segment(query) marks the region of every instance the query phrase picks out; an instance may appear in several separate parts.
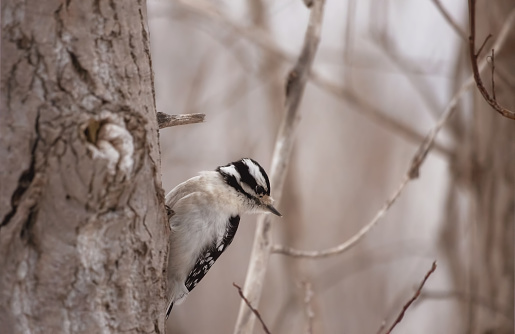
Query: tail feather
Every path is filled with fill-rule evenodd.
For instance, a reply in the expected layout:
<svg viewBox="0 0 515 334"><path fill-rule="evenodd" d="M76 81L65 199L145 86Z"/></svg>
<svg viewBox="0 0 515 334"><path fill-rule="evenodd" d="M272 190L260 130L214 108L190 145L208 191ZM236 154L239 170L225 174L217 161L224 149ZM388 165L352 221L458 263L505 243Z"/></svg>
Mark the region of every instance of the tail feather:
<svg viewBox="0 0 515 334"><path fill-rule="evenodd" d="M173 299L169 302L166 312L166 318L167 320L170 314L174 304Z"/></svg>
<svg viewBox="0 0 515 334"><path fill-rule="evenodd" d="M182 303L187 296L189 291L188 290L184 284L185 283L175 283L173 288L171 297L166 312L166 318L167 320L169 316L174 305L174 304L178 305Z"/></svg>

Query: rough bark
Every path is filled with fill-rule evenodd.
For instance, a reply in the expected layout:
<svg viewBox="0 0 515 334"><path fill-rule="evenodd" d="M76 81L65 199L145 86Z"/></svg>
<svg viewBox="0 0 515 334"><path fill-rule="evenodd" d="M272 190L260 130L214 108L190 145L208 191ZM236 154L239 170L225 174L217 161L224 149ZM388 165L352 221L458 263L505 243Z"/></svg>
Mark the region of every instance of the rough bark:
<svg viewBox="0 0 515 334"><path fill-rule="evenodd" d="M158 135L145 2L118 0L11 0L2 2L0 150L0 225L0 322L2 333L38 333L163 332L164 284L165 261L168 231L165 222L164 198L161 186Z"/></svg>

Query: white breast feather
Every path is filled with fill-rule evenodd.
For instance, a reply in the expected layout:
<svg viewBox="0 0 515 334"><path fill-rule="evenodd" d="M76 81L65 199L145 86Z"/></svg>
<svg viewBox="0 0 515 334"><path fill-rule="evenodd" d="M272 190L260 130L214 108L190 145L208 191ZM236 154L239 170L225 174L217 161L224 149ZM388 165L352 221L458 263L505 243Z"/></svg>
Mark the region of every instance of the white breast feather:
<svg viewBox="0 0 515 334"><path fill-rule="evenodd" d="M214 239L218 242L223 238L229 218L243 213L243 202L234 190L225 183L218 172L204 172L199 176L192 178L182 183L167 194L166 203L175 212L169 221L172 231L170 245L170 252L169 271L174 281L183 283L194 265L199 254L208 246L212 245Z"/></svg>

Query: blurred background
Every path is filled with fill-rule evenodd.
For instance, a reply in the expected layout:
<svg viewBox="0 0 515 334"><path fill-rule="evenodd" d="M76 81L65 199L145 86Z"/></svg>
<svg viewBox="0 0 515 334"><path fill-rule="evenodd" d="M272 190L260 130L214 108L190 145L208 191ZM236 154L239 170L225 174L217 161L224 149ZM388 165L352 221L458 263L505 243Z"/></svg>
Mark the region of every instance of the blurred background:
<svg viewBox="0 0 515 334"><path fill-rule="evenodd" d="M421 169L420 178L413 181L383 219L357 246L338 256L319 260L295 259L276 254L271 256L259 309L272 333L304 333L306 326L303 280L313 285L314 333L384 333L414 292L435 259L439 266L425 286L422 294L394 331L398 333L513 333L514 298L515 122L502 117L486 104L474 86L463 95L456 112L438 136L434 148ZM341 88L336 92L308 81L299 112L301 117L282 201L278 207L285 218L273 220L274 243L310 250L324 249L342 243L369 222L402 180L423 137L435 124L454 94L471 74L468 52L468 1L444 0L327 0L320 43L313 69ZM253 157L269 172L276 134L284 113L284 81L293 64L248 40L256 32L264 32L278 49L295 57L300 53L310 11L301 0L195 1L147 0L158 111L171 114L206 113L206 122L160 130L164 191L201 172L243 157ZM182 305L174 309L167 324L169 333L232 333L241 300L231 283L244 284L256 223L256 216L244 216L234 242ZM495 51L497 101L514 111L515 107L515 29L513 25L502 49ZM477 1L477 48L489 33L494 34L482 53L487 54L515 6L513 0ZM437 6L442 5L457 26L450 25ZM490 70L483 72L484 84L490 89ZM255 333L263 333L260 324L256 324ZM386 115L386 121L373 115Z"/></svg>

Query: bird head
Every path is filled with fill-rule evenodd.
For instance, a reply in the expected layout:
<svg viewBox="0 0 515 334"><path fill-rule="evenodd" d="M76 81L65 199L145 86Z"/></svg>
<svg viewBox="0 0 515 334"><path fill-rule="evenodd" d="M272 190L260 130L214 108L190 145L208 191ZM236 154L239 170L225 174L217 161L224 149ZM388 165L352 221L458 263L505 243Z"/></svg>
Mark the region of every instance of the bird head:
<svg viewBox="0 0 515 334"><path fill-rule="evenodd" d="M232 187L243 196L250 210L250 211L272 213L278 216L282 216L273 205L274 201L270 195L270 183L267 175L265 171L255 160L248 158L244 158L220 167L216 169L221 175L227 184Z"/></svg>

